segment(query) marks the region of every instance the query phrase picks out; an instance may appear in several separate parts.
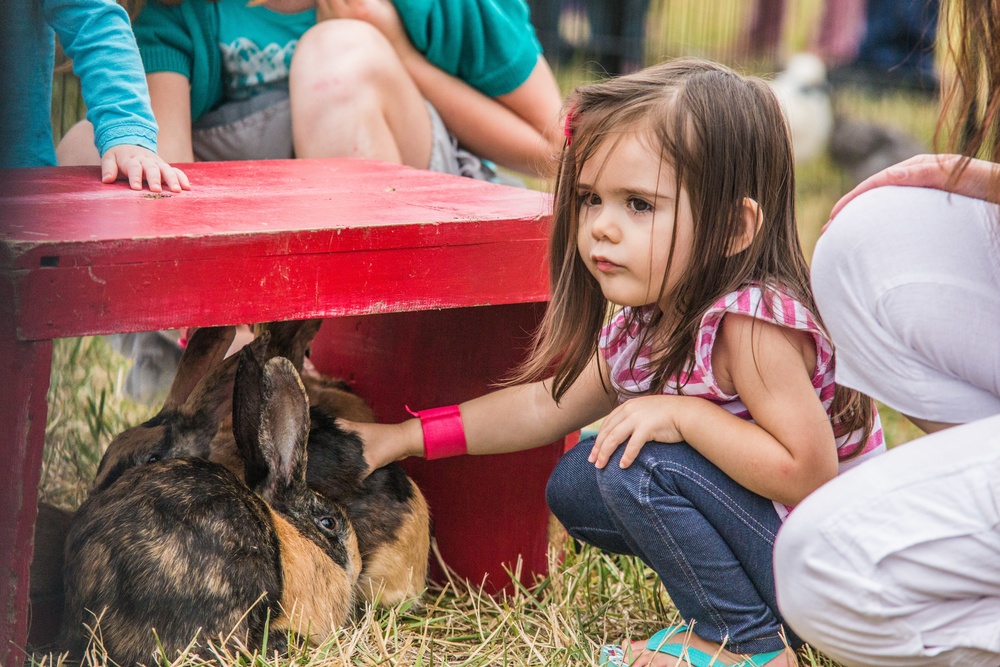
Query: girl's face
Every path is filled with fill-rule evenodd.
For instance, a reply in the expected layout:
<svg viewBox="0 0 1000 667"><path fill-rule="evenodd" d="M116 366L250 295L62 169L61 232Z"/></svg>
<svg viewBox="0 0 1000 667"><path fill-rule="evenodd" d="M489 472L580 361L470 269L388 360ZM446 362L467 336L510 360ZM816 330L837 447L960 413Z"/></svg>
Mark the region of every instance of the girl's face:
<svg viewBox="0 0 1000 667"><path fill-rule="evenodd" d="M693 220L686 188L676 192L674 171L640 134L630 133L617 142L607 139L583 166L577 188L580 211L580 218L577 242L580 256L599 284L606 299L614 304L636 307L657 302L671 250L671 237L676 226L677 232L670 275L666 282L666 298L688 267L693 241ZM679 199L678 215L675 220L675 203Z"/></svg>

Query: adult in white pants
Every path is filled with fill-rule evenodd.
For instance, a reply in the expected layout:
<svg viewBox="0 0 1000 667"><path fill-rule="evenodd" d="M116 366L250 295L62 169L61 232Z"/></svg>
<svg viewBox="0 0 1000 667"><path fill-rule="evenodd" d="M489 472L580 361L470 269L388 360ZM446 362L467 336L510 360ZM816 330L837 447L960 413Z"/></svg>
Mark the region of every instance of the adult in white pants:
<svg viewBox="0 0 1000 667"><path fill-rule="evenodd" d="M932 435L904 445L833 480L797 506L780 531L775 546L775 569L779 608L793 629L808 642L846 665L914 666L925 665L1000 666L1000 213L997 168L990 162L972 160L958 182L950 179L959 157L921 156L880 175L849 197L817 244L811 269L817 305L837 349L837 382L864 392L905 414ZM897 183L930 187L876 187Z"/></svg>

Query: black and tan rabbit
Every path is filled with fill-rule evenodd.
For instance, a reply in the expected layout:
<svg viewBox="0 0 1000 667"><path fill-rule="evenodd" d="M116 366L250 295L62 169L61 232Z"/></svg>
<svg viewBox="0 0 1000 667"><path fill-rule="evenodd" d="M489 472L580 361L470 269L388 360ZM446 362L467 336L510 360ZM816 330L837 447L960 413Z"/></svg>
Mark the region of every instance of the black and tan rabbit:
<svg viewBox="0 0 1000 667"><path fill-rule="evenodd" d="M418 598L424 588L427 576L431 529L428 505L419 488L398 464L393 463L367 474L362 441L355 433L342 428L336 420L342 418L362 422L374 421L371 410L342 383L337 380L316 375L304 375L303 380L310 397L311 417L307 478L311 488L341 504L355 527L363 566L358 586L360 595L366 600L391 606L408 599ZM321 327L321 319L267 323L254 327L258 336L268 335L267 356L286 356L301 370L309 343Z"/></svg>
<svg viewBox="0 0 1000 667"><path fill-rule="evenodd" d="M233 432L244 467L245 484L224 466L201 458L177 458L131 467L105 488L91 495L79 509L66 544L66 602L61 645L73 655L80 655L90 638L86 626L99 621L99 636L111 659L120 664L148 662L161 648L171 659L197 635L200 641L238 641L252 650L261 648L267 627L269 649L288 628L321 639L349 617L360 564L354 530L338 504L310 490L306 483L306 441L309 428L308 402L298 375L288 359L274 358L261 366L250 348L240 352L233 403Z"/></svg>

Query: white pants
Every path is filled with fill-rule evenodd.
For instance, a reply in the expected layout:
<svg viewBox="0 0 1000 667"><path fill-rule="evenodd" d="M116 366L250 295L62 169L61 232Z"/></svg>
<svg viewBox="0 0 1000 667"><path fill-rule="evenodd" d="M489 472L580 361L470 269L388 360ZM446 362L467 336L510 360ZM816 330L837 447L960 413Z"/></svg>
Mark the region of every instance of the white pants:
<svg viewBox="0 0 1000 667"><path fill-rule="evenodd" d="M1000 665L1000 416L1000 334L1000 212L995 205L934 190L883 187L858 197L842 211L818 242L811 267L818 307L837 350L837 382L864 392L908 415L935 421L966 424L915 441L863 464L824 486L795 508L779 533L774 554L779 608L793 629L807 641L847 665Z"/></svg>
<svg viewBox="0 0 1000 667"><path fill-rule="evenodd" d="M779 532L775 547L775 571L778 603L785 620L804 640L846 665L908 666L949 665L968 667L1000 666L1000 415L940 432L903 445L848 472L820 488L795 508Z"/></svg>
<svg viewBox="0 0 1000 667"><path fill-rule="evenodd" d="M861 195L844 208L817 243L812 261L812 281L818 308L836 348L836 382L859 390L909 416L947 423L964 423L1000 413L1000 207L978 200L929 189L885 187Z"/></svg>

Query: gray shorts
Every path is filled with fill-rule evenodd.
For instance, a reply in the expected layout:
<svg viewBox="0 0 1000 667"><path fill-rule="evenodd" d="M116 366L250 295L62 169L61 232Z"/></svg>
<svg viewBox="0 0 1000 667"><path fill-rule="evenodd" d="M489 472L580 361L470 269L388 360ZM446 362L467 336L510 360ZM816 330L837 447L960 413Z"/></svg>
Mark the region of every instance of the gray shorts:
<svg viewBox="0 0 1000 667"><path fill-rule="evenodd" d="M193 125L192 138L195 158L199 161L251 160L268 159L289 159L294 157L289 95L288 91L278 89L260 93L246 100L227 102L199 118ZM498 177L492 166L457 145L457 140L448 131L435 108L425 101L432 125L432 147L428 170L496 182Z"/></svg>

